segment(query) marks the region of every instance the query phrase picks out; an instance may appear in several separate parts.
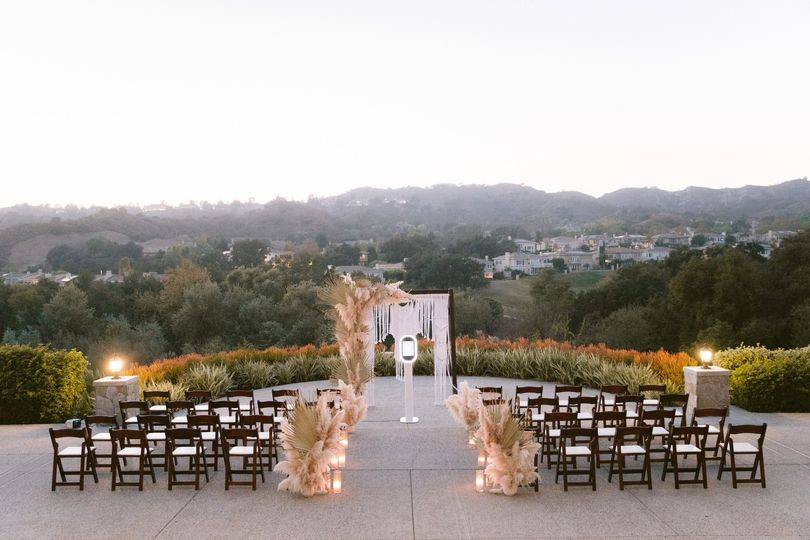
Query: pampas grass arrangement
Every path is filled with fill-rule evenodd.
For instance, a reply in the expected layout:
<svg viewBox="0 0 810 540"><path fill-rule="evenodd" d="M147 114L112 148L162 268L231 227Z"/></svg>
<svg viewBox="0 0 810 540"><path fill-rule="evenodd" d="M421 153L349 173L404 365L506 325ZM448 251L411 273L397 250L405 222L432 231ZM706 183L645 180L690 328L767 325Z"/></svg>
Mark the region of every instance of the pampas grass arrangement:
<svg viewBox="0 0 810 540"><path fill-rule="evenodd" d="M331 306L326 315L335 323L335 334L342 360L333 369L331 379L341 387L341 401L345 414L345 422L350 430L364 417L367 409L363 396L365 385L373 378L373 373L366 363L366 353L370 344L370 332L365 322L367 314L375 305L386 302L398 302L412 300L412 296L399 289L400 283L386 284L374 283L366 279L353 280L350 275L332 280L323 287L319 294L321 301Z"/></svg>
<svg viewBox="0 0 810 540"><path fill-rule="evenodd" d="M482 406L482 397L479 389L470 387L466 381L460 384L459 389L459 393L449 396L445 401L445 405L455 420L460 424L465 427L471 437L477 431L479 420L479 411Z"/></svg>
<svg viewBox="0 0 810 540"><path fill-rule="evenodd" d="M535 457L541 446L534 441L532 433L524 430L519 420L514 417L508 404L501 403L484 407L479 410L479 428L476 434L477 442L487 454L487 465L484 472L489 485L493 486L490 492L501 493L510 496L516 494L518 487L531 484L539 478L535 466Z"/></svg>
<svg viewBox="0 0 810 540"><path fill-rule="evenodd" d="M340 452L339 436L344 414L341 410L332 411L327 404L327 397L324 393L313 406L299 403L289 415L289 419L282 427L281 440L285 455L285 460L278 463L274 469L288 476L279 483L278 490L299 493L306 497L327 492L329 488L329 479L330 461Z"/></svg>

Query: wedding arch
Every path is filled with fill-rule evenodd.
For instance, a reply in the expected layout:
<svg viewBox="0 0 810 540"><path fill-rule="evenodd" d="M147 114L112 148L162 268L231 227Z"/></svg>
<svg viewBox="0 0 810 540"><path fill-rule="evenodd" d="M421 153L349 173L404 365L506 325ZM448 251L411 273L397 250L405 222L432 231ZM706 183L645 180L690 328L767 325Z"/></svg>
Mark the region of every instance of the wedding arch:
<svg viewBox="0 0 810 540"><path fill-rule="evenodd" d="M434 379L434 404L442 405L447 397L457 390L455 363L456 356L455 335L454 298L452 289L440 290L416 290L408 291L410 298L404 301L385 300L373 306L365 315L365 323L370 334L366 352L366 366L373 372L375 361L375 351L376 345L385 341L388 336L394 337L395 342L394 356L396 360L396 375L399 380L403 378L403 367L396 350L400 337L407 335L419 335L424 339L433 341ZM374 405L374 385L372 380L367 393L367 405Z"/></svg>

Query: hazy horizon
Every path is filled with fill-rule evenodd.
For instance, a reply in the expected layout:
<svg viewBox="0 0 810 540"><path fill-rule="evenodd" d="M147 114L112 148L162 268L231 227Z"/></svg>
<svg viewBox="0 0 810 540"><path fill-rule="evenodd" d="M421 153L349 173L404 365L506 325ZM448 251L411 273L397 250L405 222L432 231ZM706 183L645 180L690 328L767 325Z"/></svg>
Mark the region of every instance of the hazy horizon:
<svg viewBox="0 0 810 540"><path fill-rule="evenodd" d="M807 176L810 169L810 77L806 29L810 23L810 3L797 1L761 2L718 1L666 4L635 1L559 3L555 2L426 2L392 3L365 1L294 3L179 1L110 2L36 0L0 3L0 180L3 184L0 208L22 203L89 206L254 200L264 202L279 196L293 200L335 195L359 187L423 187L444 183L479 184L518 183L549 192L578 191L596 196L627 187L655 187L672 191L692 186L715 188L768 185Z"/></svg>

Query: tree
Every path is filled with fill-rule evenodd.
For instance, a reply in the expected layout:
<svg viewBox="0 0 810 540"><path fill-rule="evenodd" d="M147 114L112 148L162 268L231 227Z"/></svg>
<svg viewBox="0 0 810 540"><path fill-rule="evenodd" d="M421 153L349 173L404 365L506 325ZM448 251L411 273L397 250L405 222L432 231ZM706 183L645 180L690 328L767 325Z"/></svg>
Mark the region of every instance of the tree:
<svg viewBox="0 0 810 540"><path fill-rule="evenodd" d="M263 264L265 256L267 253L267 247L264 241L255 239L243 240L234 242L231 252L231 256L234 266L243 268L259 266Z"/></svg>
<svg viewBox="0 0 810 540"><path fill-rule="evenodd" d="M55 338L61 334L74 338L88 334L93 330L94 314L89 305L86 293L74 286L68 285L59 290L48 303L42 307L42 335L46 338Z"/></svg>
<svg viewBox="0 0 810 540"><path fill-rule="evenodd" d="M183 302L185 291L196 284L207 284L211 283L210 275L207 270L193 264L190 260L184 259L178 266L169 270L160 298L161 310L167 316L176 311Z"/></svg>
<svg viewBox="0 0 810 540"><path fill-rule="evenodd" d="M329 248L328 248L324 256L325 262L330 265L337 266L358 265L361 254L360 248L347 244L343 243Z"/></svg>
<svg viewBox="0 0 810 540"><path fill-rule="evenodd" d="M435 253L439 249L432 236L409 235L411 236L399 236L392 238L385 242L380 246L381 257L385 260L391 262L398 262L427 253Z"/></svg>
<svg viewBox="0 0 810 540"><path fill-rule="evenodd" d="M466 293L455 296L455 319L457 335L467 335L472 336L480 334L489 335L495 335L501 327L503 316L503 307L499 302L476 295Z"/></svg>
<svg viewBox="0 0 810 540"><path fill-rule="evenodd" d="M532 284L531 295L534 301L534 313L535 327L542 337L560 340L565 340L569 338L570 332L569 326L574 307L575 297L568 280L559 278L553 270L548 269L539 274Z"/></svg>
<svg viewBox="0 0 810 540"><path fill-rule="evenodd" d="M200 346L214 338L226 335L229 322L228 314L226 313L223 295L221 289L214 283L203 282L193 284L184 291L182 304L171 317L171 328L180 343L189 344L195 347Z"/></svg>
<svg viewBox="0 0 810 540"><path fill-rule="evenodd" d="M407 278L408 284L418 288L461 289L478 289L486 286L487 282L483 279L483 270L482 265L468 258L451 254L425 254L408 259L406 264Z"/></svg>

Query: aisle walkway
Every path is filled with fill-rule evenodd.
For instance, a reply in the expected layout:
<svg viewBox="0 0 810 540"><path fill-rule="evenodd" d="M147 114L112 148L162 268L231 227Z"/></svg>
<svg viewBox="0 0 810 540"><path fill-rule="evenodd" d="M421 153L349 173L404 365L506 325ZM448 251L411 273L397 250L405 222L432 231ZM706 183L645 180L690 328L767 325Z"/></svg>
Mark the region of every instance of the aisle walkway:
<svg viewBox="0 0 810 540"><path fill-rule="evenodd" d="M417 425L400 425L402 385L389 377L378 381L376 406L351 438L342 494L308 499L276 491L280 475L272 472L256 492L240 487L225 493L221 470L199 493L185 487L168 493L164 473L142 493L133 490L109 491L109 472L101 473L101 483L80 492L75 488L61 488L55 494L49 491L51 451L46 426L0 426L0 538L251 538L500 538L638 536L807 536L810 529L810 414L755 415L734 409L731 421L769 422L766 458L768 489L748 485L734 491L728 481L714 481L715 465L709 465L709 490L691 486L675 491L673 482L655 482L653 491L636 487L620 492L615 484L608 484L606 472L600 471L596 493L584 488L564 493L545 469L540 493L528 490L513 498L477 493L473 490L475 452L466 446L464 431L454 423L444 408L432 406L432 377L418 377L416 414L423 420ZM470 378L472 384L502 384L511 391L516 381ZM261 397L269 397L269 390L256 392Z"/></svg>

